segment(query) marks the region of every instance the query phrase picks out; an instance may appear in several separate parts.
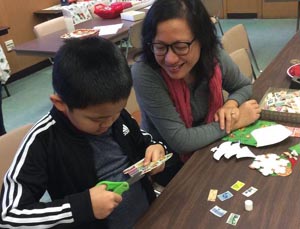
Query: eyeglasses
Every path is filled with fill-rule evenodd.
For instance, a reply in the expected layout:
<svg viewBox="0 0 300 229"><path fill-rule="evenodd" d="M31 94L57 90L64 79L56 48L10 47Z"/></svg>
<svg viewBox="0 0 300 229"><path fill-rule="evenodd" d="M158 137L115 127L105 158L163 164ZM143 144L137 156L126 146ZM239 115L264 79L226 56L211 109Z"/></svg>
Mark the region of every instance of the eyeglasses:
<svg viewBox="0 0 300 229"><path fill-rule="evenodd" d="M171 47L172 51L176 54L180 56L187 55L190 49L191 44L197 39L195 38L190 42L175 42L169 45L161 43L149 43L151 49L154 54L158 56L163 56L167 54L169 50L169 47Z"/></svg>

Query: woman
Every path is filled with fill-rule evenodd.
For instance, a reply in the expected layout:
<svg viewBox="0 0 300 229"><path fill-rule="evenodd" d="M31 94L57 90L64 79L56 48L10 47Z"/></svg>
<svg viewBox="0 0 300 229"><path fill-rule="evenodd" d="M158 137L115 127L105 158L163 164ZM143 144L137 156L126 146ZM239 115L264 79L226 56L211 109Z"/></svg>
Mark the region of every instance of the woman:
<svg viewBox="0 0 300 229"><path fill-rule="evenodd" d="M132 71L136 96L142 112L142 127L150 132L156 138L165 141L173 151L178 154L183 163L190 157L191 153L219 139L234 130L251 124L259 118L261 111L256 101L250 99L252 92L251 80L242 75L238 68L220 46L216 31L204 6L199 0L157 0L149 10L143 24L142 35L142 51L141 60L132 67ZM181 166L181 162L173 160L168 168L170 173L160 183L165 185ZM222 88L230 93L227 101L223 101Z"/></svg>

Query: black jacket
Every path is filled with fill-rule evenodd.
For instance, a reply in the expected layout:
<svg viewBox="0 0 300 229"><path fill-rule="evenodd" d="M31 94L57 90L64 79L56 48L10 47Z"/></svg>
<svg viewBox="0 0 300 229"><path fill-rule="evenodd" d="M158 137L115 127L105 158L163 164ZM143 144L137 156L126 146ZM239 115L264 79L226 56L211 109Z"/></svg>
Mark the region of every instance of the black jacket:
<svg viewBox="0 0 300 229"><path fill-rule="evenodd" d="M89 188L93 187L98 182L93 160L93 151L85 138L85 134L75 128L63 114L54 108L50 112L50 113L37 122L26 136L16 155L15 159L4 179L4 183L2 187L1 198L2 203L0 207L2 215L0 221L0 225L11 225L12 227L23 226L34 226L39 225L39 228L48 228L54 226L61 228L105 228L106 220L97 220L94 218L89 194ZM143 158L145 153L145 149L150 145L155 143L152 139L151 135L142 132L134 119L132 119L128 112L123 110L120 116L112 126L113 136L127 155L129 160L134 163ZM153 201L155 197L149 178L145 177L141 181L147 193L149 202ZM48 190L52 200L50 203L40 203L39 200L46 190Z"/></svg>

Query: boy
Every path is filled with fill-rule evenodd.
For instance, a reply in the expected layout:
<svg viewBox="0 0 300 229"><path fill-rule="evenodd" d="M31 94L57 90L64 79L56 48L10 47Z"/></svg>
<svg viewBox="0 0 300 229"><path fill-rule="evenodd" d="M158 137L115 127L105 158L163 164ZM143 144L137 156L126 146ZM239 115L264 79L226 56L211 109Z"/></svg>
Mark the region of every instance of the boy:
<svg viewBox="0 0 300 229"><path fill-rule="evenodd" d="M68 41L61 47L56 56L53 68L52 82L55 93L50 98L54 106L48 114L35 124L25 138L17 153L14 161L4 179L1 195L1 211L0 228L50 228L56 226L63 228L131 228L139 217L144 213L155 196L152 186L147 177L134 184L121 196L113 192L105 190L106 185L94 186L100 181L125 181L130 177L121 173L125 168L145 157L145 163L158 160L166 153L163 146L154 142L149 134L142 134L136 121L124 110L132 85L130 70L125 59L117 46L104 39L94 37L81 40L77 39ZM52 202L46 203L38 202L45 190L49 192ZM164 165L156 169L153 173L162 172Z"/></svg>

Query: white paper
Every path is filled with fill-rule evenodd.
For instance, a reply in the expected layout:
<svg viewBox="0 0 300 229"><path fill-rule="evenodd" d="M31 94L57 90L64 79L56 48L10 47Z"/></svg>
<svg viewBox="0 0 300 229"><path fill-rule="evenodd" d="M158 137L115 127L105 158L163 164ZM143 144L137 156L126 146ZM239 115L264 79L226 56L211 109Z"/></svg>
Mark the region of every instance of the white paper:
<svg viewBox="0 0 300 229"><path fill-rule="evenodd" d="M240 149L240 142L236 142L238 143L233 143L230 147L232 148L226 152L224 156L227 160L228 159L233 156L237 154Z"/></svg>
<svg viewBox="0 0 300 229"><path fill-rule="evenodd" d="M104 26L96 26L92 29L96 29L100 30L99 32L99 36L107 35L116 34L121 27L122 29L123 23L121 23L119 24L110 25Z"/></svg>
<svg viewBox="0 0 300 229"><path fill-rule="evenodd" d="M238 150L238 154L237 152L236 158L256 158L256 155L252 153L248 147L245 146L241 148L239 152Z"/></svg>
<svg viewBox="0 0 300 229"><path fill-rule="evenodd" d="M245 146L241 148L239 142L231 144L233 143L229 141L225 141L227 142L223 142L219 147L214 147L210 150L213 152L214 152L213 157L215 160L220 160L220 158L224 155L225 158L228 159L235 155L237 159L242 158L255 158L256 156L255 154L251 152L249 148L246 146Z"/></svg>
<svg viewBox="0 0 300 229"><path fill-rule="evenodd" d="M215 152L213 156L215 158L213 159L220 160L221 157L229 151L230 151L231 142L227 141L227 142L222 143Z"/></svg>
<svg viewBox="0 0 300 229"><path fill-rule="evenodd" d="M251 134L255 139L257 143L256 147L260 147L274 144L282 141L291 135L292 133L291 131L282 125L278 124L276 125L274 125L262 128L257 129L252 131Z"/></svg>

